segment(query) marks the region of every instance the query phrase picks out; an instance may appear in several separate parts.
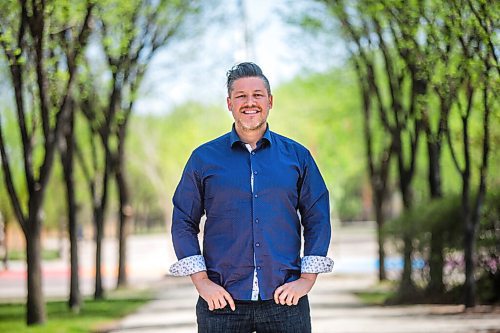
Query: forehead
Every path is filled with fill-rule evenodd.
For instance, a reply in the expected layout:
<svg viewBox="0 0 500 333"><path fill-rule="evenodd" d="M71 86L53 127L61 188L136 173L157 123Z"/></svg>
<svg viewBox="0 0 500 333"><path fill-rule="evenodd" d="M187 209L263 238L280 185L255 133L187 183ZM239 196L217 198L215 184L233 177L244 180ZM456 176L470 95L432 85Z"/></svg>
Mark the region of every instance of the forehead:
<svg viewBox="0 0 500 333"><path fill-rule="evenodd" d="M243 77L245 78L240 78L234 81L232 85L232 92L241 91L254 91L258 90L267 91L264 81L259 77Z"/></svg>

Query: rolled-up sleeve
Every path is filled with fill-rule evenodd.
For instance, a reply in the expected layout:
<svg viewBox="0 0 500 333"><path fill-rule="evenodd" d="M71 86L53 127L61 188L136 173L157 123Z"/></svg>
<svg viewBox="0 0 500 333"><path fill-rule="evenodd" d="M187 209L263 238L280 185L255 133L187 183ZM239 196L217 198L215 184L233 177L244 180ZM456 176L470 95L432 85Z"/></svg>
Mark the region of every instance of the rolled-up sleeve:
<svg viewBox="0 0 500 333"><path fill-rule="evenodd" d="M302 261L303 268L303 272L317 273L330 272L333 266L333 260L326 257L330 243L331 235L330 213L329 200L329 192L318 168L314 160L308 151L304 161L302 178L299 195L299 210L303 227L304 239L304 257ZM316 268L312 268L313 263ZM322 268L317 268L319 264Z"/></svg>
<svg viewBox="0 0 500 333"><path fill-rule="evenodd" d="M170 270L176 275L188 275L187 272L191 274L197 272L189 269L182 269L190 260L182 260L189 257L198 258L197 262L203 259L198 240L198 235L200 231L200 220L204 212L202 183L197 168L197 158L194 151L187 163L173 197L173 211L171 232L175 253L179 261L173 265ZM203 265L196 265L196 267L203 267Z"/></svg>
<svg viewBox="0 0 500 333"><path fill-rule="evenodd" d="M170 267L169 271L172 275L177 276L188 276L201 271L206 271L206 266L204 258L202 255L196 255L187 257L180 260L175 263Z"/></svg>
<svg viewBox="0 0 500 333"><path fill-rule="evenodd" d="M306 256L301 259L301 273L327 273L333 270L334 263L332 259L327 257L321 256Z"/></svg>

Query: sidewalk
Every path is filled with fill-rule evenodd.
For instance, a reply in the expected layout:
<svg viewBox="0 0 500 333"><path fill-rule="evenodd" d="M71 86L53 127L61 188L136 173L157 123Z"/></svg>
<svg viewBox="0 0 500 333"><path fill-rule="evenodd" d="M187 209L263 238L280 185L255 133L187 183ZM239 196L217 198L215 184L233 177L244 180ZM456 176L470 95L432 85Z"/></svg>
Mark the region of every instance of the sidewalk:
<svg viewBox="0 0 500 333"><path fill-rule="evenodd" d="M320 275L309 297L311 306L313 333L466 333L500 333L500 309L493 311L483 308L470 312L463 312L463 306L436 305L398 306L388 307L363 305L353 293L373 286L376 282L376 268L375 261L376 247L374 227L367 224L335 229L330 256L335 259L334 273ZM109 333L189 333L196 332L196 324L195 305L197 298L195 289L188 278L178 278L166 276L155 287L157 291L156 299L122 320L114 329L108 330ZM395 274L394 270L389 272Z"/></svg>
<svg viewBox="0 0 500 333"><path fill-rule="evenodd" d="M387 307L362 305L353 293L369 287L376 283L376 271L375 258L376 252L375 231L373 225L360 224L342 228L335 226L330 256L335 259L334 274L321 274L310 295L313 333L476 333L500 333L500 309L491 310L485 307L481 307L471 312L464 312L462 306L437 305L398 306ZM170 239L165 235L149 235L147 236L134 236L129 239L129 265L130 283L135 286L152 286L156 292L155 299L142 307L136 312L124 318L104 331L111 333L177 333L196 332L195 304L197 299L196 291L188 278L177 278L165 275L170 264L176 260L171 247ZM45 297L67 297L69 282L69 271L66 258L65 260L43 264ZM0 273L0 302L10 298L23 298L25 293L25 269L23 263L15 263L8 272ZM91 294L93 285L93 243L87 242L81 245L82 293ZM116 257L116 241L108 240L105 245L104 258L105 285L109 288L113 288ZM395 270L390 270L390 274L396 274Z"/></svg>
<svg viewBox="0 0 500 333"><path fill-rule="evenodd" d="M403 306L386 307L376 306L365 306L353 295L353 291L358 291L371 285L375 282L370 276L362 275L343 275L330 274L320 276L310 296L313 332L318 333L430 333L472 333L476 332L491 333L500 332L500 311L482 313L478 310L470 313L463 312L463 306L433 305ZM188 279L168 277L157 286L159 291L155 300L147 304L135 313L125 318L113 329L108 330L109 333L191 333L196 332L195 315L195 305L197 298L194 288Z"/></svg>

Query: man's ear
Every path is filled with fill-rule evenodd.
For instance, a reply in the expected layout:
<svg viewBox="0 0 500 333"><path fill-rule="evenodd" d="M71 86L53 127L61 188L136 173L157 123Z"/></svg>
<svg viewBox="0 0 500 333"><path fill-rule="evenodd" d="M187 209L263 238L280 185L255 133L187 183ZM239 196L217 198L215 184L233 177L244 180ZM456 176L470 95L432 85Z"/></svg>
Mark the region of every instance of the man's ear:
<svg viewBox="0 0 500 333"><path fill-rule="evenodd" d="M269 101L268 106L269 104L269 109L272 109L273 105L273 95L270 95L269 97Z"/></svg>
<svg viewBox="0 0 500 333"><path fill-rule="evenodd" d="M227 106L229 111L232 112L233 107L232 104L230 97L228 97L226 98Z"/></svg>

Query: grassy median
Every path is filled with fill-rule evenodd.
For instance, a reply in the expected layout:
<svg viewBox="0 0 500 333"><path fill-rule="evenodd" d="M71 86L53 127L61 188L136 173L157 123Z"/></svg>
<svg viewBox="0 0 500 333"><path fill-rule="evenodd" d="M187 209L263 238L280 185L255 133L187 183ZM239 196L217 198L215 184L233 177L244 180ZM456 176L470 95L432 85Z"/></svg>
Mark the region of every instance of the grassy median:
<svg viewBox="0 0 500 333"><path fill-rule="evenodd" d="M66 301L50 301L46 302L47 320L44 325L30 326L28 327L25 322L25 305L21 303L0 304L0 332L5 333L40 333L44 332L57 333L81 333L104 332L108 329L113 327L117 320L132 312L152 298L151 292L147 291L129 291L121 291L112 293L104 300L85 299L82 308L78 314L72 312L68 307Z"/></svg>

